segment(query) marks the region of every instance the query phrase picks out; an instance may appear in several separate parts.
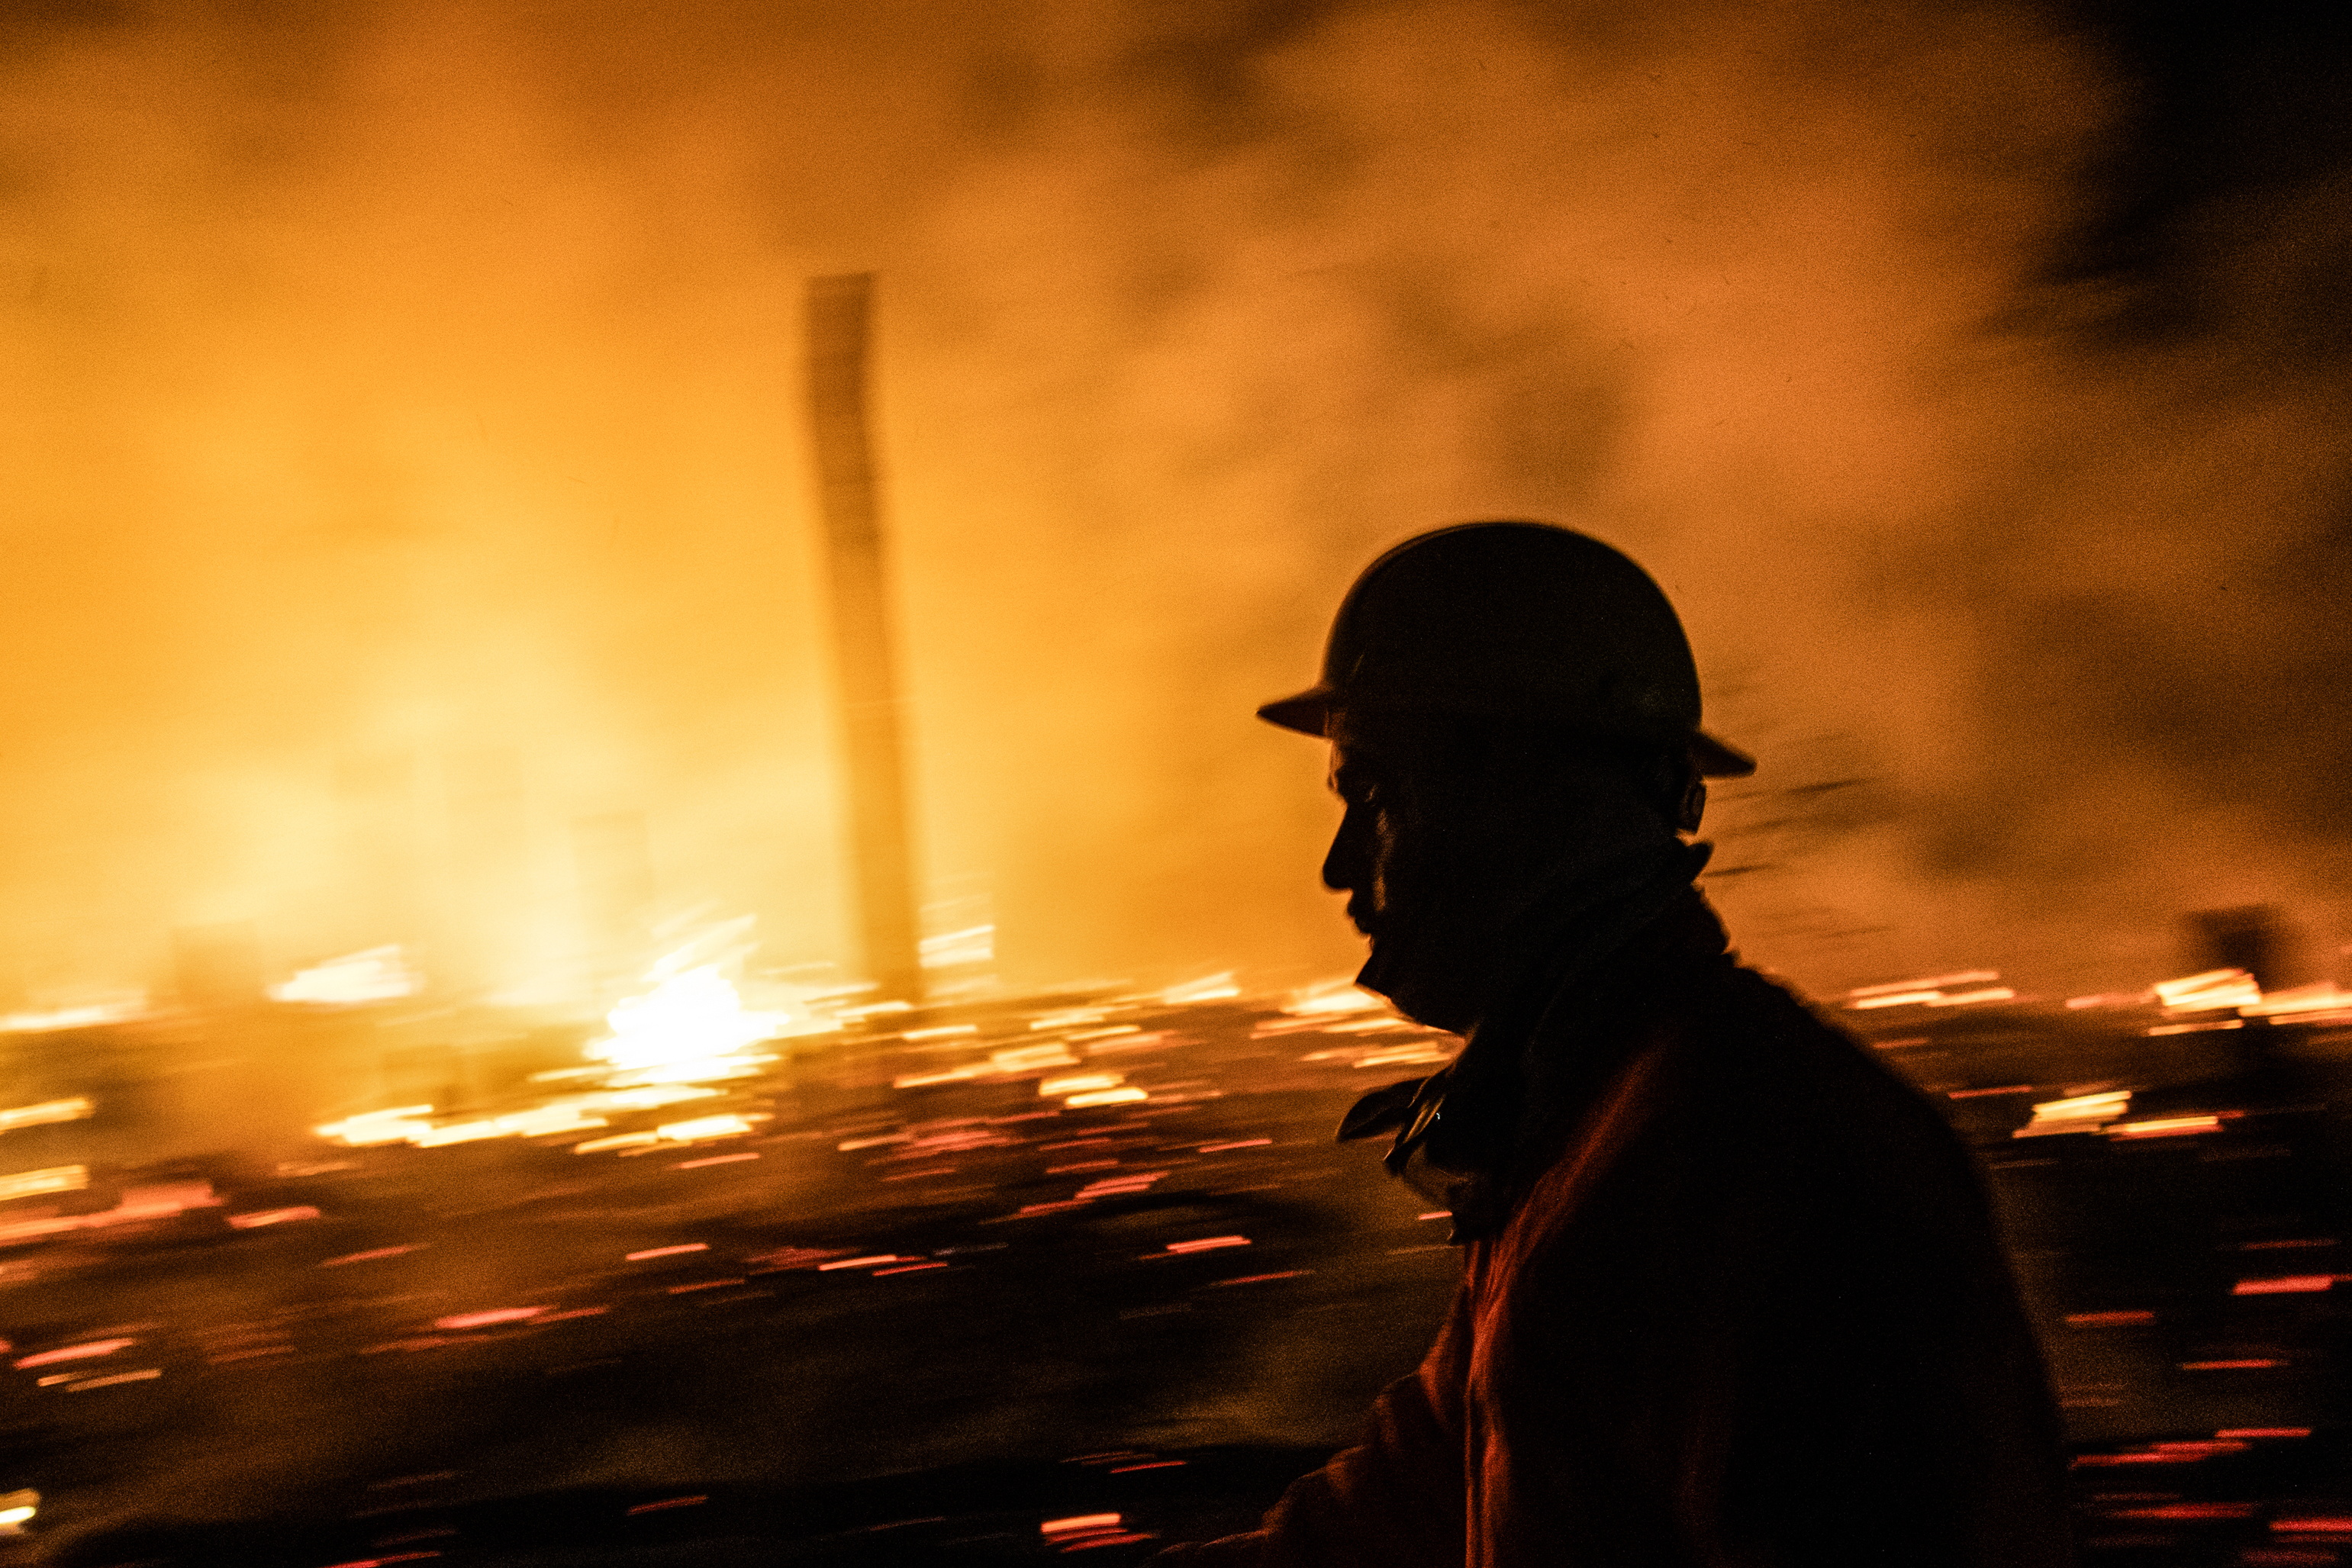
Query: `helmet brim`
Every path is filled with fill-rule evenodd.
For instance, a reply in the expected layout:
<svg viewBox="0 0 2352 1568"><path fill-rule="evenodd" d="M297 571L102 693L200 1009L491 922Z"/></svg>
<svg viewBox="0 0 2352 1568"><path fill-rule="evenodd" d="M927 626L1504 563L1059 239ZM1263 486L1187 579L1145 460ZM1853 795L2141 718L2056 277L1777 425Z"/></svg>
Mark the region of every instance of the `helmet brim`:
<svg viewBox="0 0 2352 1568"><path fill-rule="evenodd" d="M1327 685L1319 685L1264 704L1256 709L1257 716L1280 727L1317 737L1328 737L1330 716L1337 705L1338 692ZM1746 778L1755 773L1757 764L1750 756L1702 731L1693 731L1688 741L1692 759L1702 776L1712 778Z"/></svg>
<svg viewBox="0 0 2352 1568"><path fill-rule="evenodd" d="M1690 737L1691 755L1701 775L1711 778L1746 778L1755 773L1757 765L1753 758L1702 731L1694 731Z"/></svg>
<svg viewBox="0 0 2352 1568"><path fill-rule="evenodd" d="M1336 693L1328 686L1318 685L1290 696L1276 699L1261 706L1255 710L1257 716L1274 725L1300 733L1319 737L1327 737L1328 719Z"/></svg>

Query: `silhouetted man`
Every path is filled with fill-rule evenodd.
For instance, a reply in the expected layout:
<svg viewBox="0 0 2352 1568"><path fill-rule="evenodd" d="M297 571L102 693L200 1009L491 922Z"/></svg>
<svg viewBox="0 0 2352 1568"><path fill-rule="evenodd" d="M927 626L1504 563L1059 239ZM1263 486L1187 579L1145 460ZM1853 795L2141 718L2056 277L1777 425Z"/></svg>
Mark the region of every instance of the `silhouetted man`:
<svg viewBox="0 0 2352 1568"><path fill-rule="evenodd" d="M1339 611L1320 685L1259 710L1273 723L1328 737L1345 815L1323 873L1372 946L1360 980L1415 1019L1468 1036L1445 1071L1367 1096L1342 1124L1343 1139L1394 1132L1387 1167L1451 1209L1465 1276L1449 1321L1420 1369L1382 1394L1360 1443L1293 1485L1255 1531L1162 1554L1182 1563L1509 1568L2049 1568L2070 1561L2055 1411L1979 1188L1961 1146L1929 1107L1851 1041L1736 960L1695 882L1705 777L1749 773L1752 762L1699 730L1699 690L1687 643L1666 599L1633 561L1583 535L1532 523L1483 523L1423 535L1375 561Z"/></svg>

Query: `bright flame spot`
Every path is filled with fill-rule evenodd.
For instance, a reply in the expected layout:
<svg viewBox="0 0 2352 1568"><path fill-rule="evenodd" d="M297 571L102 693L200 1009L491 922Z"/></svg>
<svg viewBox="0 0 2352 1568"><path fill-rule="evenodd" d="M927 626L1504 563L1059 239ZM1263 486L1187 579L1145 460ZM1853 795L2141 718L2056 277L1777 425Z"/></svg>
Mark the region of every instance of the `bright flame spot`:
<svg viewBox="0 0 2352 1568"><path fill-rule="evenodd" d="M751 1046L785 1033L795 1020L789 1013L746 1010L733 985L712 964L670 972L670 967L691 949L682 949L659 962L648 977L656 982L650 993L622 1001L606 1015L612 1034L587 1046L584 1054L641 1082L687 1082L745 1075L767 1059L747 1059L741 1054Z"/></svg>
<svg viewBox="0 0 2352 1568"><path fill-rule="evenodd" d="M1417 1044L1410 1046L1386 1049L1370 1052L1358 1059L1352 1065L1358 1069L1392 1066L1441 1064L1453 1060L1454 1053L1429 1044Z"/></svg>
<svg viewBox="0 0 2352 1568"><path fill-rule="evenodd" d="M90 1117L95 1108L89 1099L77 1097L58 1100L10 1109L0 1110L0 1133L25 1126L68 1122Z"/></svg>
<svg viewBox="0 0 2352 1568"><path fill-rule="evenodd" d="M2242 968L2221 968L2155 984L2155 993L2168 1011L2182 1011L2258 1006L2263 998L2252 975Z"/></svg>
<svg viewBox="0 0 2352 1568"><path fill-rule="evenodd" d="M1300 1017L1348 1014L1384 1009L1389 1005L1382 998L1360 988L1348 979L1320 982L1292 993L1281 1009L1286 1014Z"/></svg>
<svg viewBox="0 0 2352 1568"><path fill-rule="evenodd" d="M752 1124L740 1115L721 1114L661 1125L656 1129L659 1136L667 1140L683 1142L750 1134L754 1130Z"/></svg>
<svg viewBox="0 0 2352 1568"><path fill-rule="evenodd" d="M1077 1064L1078 1059L1059 1042L1045 1045L1006 1048L992 1051L988 1061L989 1071L1014 1073Z"/></svg>
<svg viewBox="0 0 2352 1568"><path fill-rule="evenodd" d="M1147 1100L1150 1096L1146 1091L1132 1087L1121 1087L1083 1092L1068 1096L1064 1102L1065 1106L1072 1109L1137 1103Z"/></svg>
<svg viewBox="0 0 2352 1568"><path fill-rule="evenodd" d="M429 1103L361 1113L340 1121L313 1127L315 1134L355 1147L411 1141L414 1136L431 1132L432 1124L423 1119L430 1116L434 1109Z"/></svg>
<svg viewBox="0 0 2352 1568"><path fill-rule="evenodd" d="M1124 1082L1124 1074L1113 1072L1091 1072L1044 1078L1040 1082L1038 1093L1045 1097L1113 1088Z"/></svg>
<svg viewBox="0 0 2352 1568"><path fill-rule="evenodd" d="M2000 979L1999 972L1979 970L1855 988L1848 992L1847 1009L1853 1011L1912 1005L1948 1007L2014 999L2016 993L2009 988L1990 984ZM1971 985L1979 988L1956 991L1950 988Z"/></svg>
<svg viewBox="0 0 2352 1568"><path fill-rule="evenodd" d="M627 1253L624 1260L636 1261L672 1256L709 1251L709 1243L689 1243L656 1248Z"/></svg>
<svg viewBox="0 0 2352 1568"><path fill-rule="evenodd" d="M1969 991L1940 994L1927 999L1925 1004L1930 1007L1947 1007L1977 1004L2012 999L2018 995L2012 988L2005 987L1990 987Z"/></svg>
<svg viewBox="0 0 2352 1568"><path fill-rule="evenodd" d="M2012 1134L2016 1137L2093 1131L2126 1113L2131 1097L2129 1090L2089 1093L2032 1104L2031 1124Z"/></svg>
<svg viewBox="0 0 2352 1568"><path fill-rule="evenodd" d="M1223 972L1171 988L1160 994L1160 1000L1171 1006L1194 1005L1209 1001L1235 998L1241 995L1240 988L1235 985L1231 972Z"/></svg>
<svg viewBox="0 0 2352 1568"><path fill-rule="evenodd" d="M0 1201L28 1196L83 1190L88 1185L87 1166L75 1165L22 1172L0 1177Z"/></svg>
<svg viewBox="0 0 2352 1568"><path fill-rule="evenodd" d="M25 1489L0 1494L0 1532L21 1533L22 1526L35 1517L41 1496L36 1490Z"/></svg>
<svg viewBox="0 0 2352 1568"><path fill-rule="evenodd" d="M65 1347L20 1358L12 1364L17 1369L22 1370L65 1362L107 1355L140 1343L133 1338L117 1338L87 1343Z"/></svg>
<svg viewBox="0 0 2352 1568"><path fill-rule="evenodd" d="M578 1155L618 1148L648 1146L657 1145L661 1140L659 1134L655 1133L636 1133L611 1136L585 1141L575 1145L573 1151Z"/></svg>
<svg viewBox="0 0 2352 1568"><path fill-rule="evenodd" d="M1061 1009L1042 1015L1031 1020L1028 1027L1033 1030L1045 1030L1079 1027L1104 1022L1108 1015L1100 1009L1085 1008Z"/></svg>
<svg viewBox="0 0 2352 1568"><path fill-rule="evenodd" d="M2128 1138L2186 1135L2219 1130L2222 1122L2219 1116L2207 1114L2155 1119L2137 1122L2112 1124L2104 1129L2107 1136Z"/></svg>
<svg viewBox="0 0 2352 1568"><path fill-rule="evenodd" d="M493 1310L456 1315L436 1319L433 1325L436 1329L451 1330L463 1330L530 1320L548 1312L546 1305Z"/></svg>
<svg viewBox="0 0 2352 1568"><path fill-rule="evenodd" d="M2000 977L1999 972L1978 970L1906 980L1882 983L1853 988L1847 993L1850 998L1863 998L1899 993L1938 992L1946 987L1997 981Z"/></svg>
<svg viewBox="0 0 2352 1568"><path fill-rule="evenodd" d="M1115 1529L1121 1524L1123 1516L1117 1512L1069 1517L1044 1521L1040 1526L1041 1532L1047 1535L1059 1535L1079 1531Z"/></svg>
<svg viewBox="0 0 2352 1568"><path fill-rule="evenodd" d="M247 1229L319 1218L321 1212L312 1206L298 1206L228 1216L228 1222L234 1228Z"/></svg>
<svg viewBox="0 0 2352 1568"><path fill-rule="evenodd" d="M2333 1010L2352 1007L2352 993L2339 989L2333 980L2263 995L2256 1004L2242 1006L2239 1009L2242 1015L2270 1017Z"/></svg>
<svg viewBox="0 0 2352 1568"><path fill-rule="evenodd" d="M372 948L339 956L299 972L283 984L268 988L268 995L281 1002L337 1006L391 1000L415 994L422 988L422 977L407 965L397 945Z"/></svg>

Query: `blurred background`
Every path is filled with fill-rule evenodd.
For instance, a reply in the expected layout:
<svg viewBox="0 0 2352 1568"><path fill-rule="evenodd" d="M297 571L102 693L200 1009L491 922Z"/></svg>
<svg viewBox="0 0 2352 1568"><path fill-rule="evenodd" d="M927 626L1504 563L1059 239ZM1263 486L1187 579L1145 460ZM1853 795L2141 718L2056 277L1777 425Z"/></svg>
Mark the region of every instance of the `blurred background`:
<svg viewBox="0 0 2352 1568"><path fill-rule="evenodd" d="M763 963L855 965L800 354L806 278L877 272L875 386L921 903L935 934L988 925L1003 981L1345 969L1355 946L1311 874L1331 818L1314 747L1253 722L1254 703L1304 683L1344 585L1387 543L1447 520L1525 515L1588 528L1643 559L1679 603L1699 653L1712 725L1762 758L1756 780L1718 793L1715 889L1749 956L1818 989L1973 966L2079 993L2176 974L2190 911L2272 904L2299 982L2346 962L2345 131L2332 75L2342 28L2259 6L1365 4L1001 5L16 2L0 10L0 472L5 472L0 998L24 1014L177 995L189 945L242 944L267 984L328 957L398 943L427 982L476 995L573 996L622 921L756 914Z"/></svg>
<svg viewBox="0 0 2352 1568"><path fill-rule="evenodd" d="M1361 949L1315 873L1336 817L1319 747L1250 716L1312 676L1329 615L1360 568L1402 538L1469 517L1539 517L1591 531L1645 564L1686 620L1714 730L1760 760L1715 794L1707 884L1745 954L1882 1049L1979 1151L2066 1411L2091 1543L2130 1563L2339 1563L2352 1548L2344 1242L2352 981L2352 275L2351 14L2264 4L1604 0L0 0L0 1562L28 1520L87 1560L318 1563L437 1540L723 1503L765 1539L987 1507L1031 1555L1233 1527L1344 1436L1372 1390L1412 1363L1449 1291L1453 1258L1412 1196L1324 1142L1356 1093L1445 1061L1454 1046L1346 987ZM260 1520L265 1535L131 1550L116 1532ZM863 313L813 330L812 279L870 278ZM877 485L845 535L840 474L863 422ZM381 1532L415 1486L442 1522ZM1183 1475L1198 1504L1117 1499ZM913 1491L808 1500L908 1473Z"/></svg>

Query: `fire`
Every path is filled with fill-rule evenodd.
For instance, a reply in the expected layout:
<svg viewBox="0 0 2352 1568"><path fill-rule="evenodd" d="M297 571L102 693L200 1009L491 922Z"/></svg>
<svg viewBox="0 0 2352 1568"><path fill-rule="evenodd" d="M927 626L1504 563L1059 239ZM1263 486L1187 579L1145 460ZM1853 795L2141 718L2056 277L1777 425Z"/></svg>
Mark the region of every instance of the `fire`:
<svg viewBox="0 0 2352 1568"><path fill-rule="evenodd" d="M751 1047L787 1032L795 1019L788 1013L746 1009L736 989L713 963L663 975L671 959L665 959L649 977L657 982L646 994L622 1001L605 1015L611 1034L585 1047L585 1055L615 1070L609 1082L635 1084L693 1082L747 1075L774 1058L742 1054Z"/></svg>
<svg viewBox="0 0 2352 1568"><path fill-rule="evenodd" d="M781 1037L830 1032L840 1028L839 1015L822 1009L829 992L780 989L781 1009L750 1009L721 968L749 947L714 957L711 949L720 941L741 936L748 919L715 927L661 958L646 975L650 989L620 1001L604 1015L608 1032L583 1048L589 1065L536 1073L533 1082L575 1086L527 1106L452 1119L426 1104L363 1113L313 1128L319 1135L354 1147L404 1143L427 1148L496 1139L563 1136L604 1129L613 1113L650 1111L677 1103L720 1098L723 1091L699 1085L755 1075L778 1059L752 1048ZM740 1135L766 1116L710 1115L642 1132L593 1138L577 1145L579 1153ZM357 957L396 957L394 948Z"/></svg>

